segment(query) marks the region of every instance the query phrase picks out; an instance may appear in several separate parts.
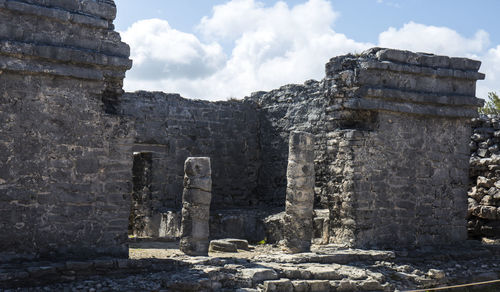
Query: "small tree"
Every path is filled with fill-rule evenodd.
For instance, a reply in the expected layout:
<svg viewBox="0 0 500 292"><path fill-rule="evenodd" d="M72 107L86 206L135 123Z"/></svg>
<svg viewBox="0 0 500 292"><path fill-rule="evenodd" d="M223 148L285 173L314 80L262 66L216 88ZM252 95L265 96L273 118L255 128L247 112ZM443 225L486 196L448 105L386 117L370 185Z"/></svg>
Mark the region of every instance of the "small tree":
<svg viewBox="0 0 500 292"><path fill-rule="evenodd" d="M491 114L497 115L500 114L500 98L496 92L489 92L488 95L488 99L482 108L479 108L479 112L486 115Z"/></svg>

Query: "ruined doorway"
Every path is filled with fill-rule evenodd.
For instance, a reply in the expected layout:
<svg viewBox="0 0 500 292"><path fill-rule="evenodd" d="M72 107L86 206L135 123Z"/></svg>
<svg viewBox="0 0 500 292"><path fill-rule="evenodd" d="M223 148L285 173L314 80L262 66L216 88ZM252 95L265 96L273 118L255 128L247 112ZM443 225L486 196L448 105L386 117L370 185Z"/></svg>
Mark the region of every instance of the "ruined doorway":
<svg viewBox="0 0 500 292"><path fill-rule="evenodd" d="M133 159L132 176L133 186L131 208L128 231L129 236L138 237L147 237L151 236L150 224L152 212L152 192L151 188L152 178L152 152L133 152Z"/></svg>

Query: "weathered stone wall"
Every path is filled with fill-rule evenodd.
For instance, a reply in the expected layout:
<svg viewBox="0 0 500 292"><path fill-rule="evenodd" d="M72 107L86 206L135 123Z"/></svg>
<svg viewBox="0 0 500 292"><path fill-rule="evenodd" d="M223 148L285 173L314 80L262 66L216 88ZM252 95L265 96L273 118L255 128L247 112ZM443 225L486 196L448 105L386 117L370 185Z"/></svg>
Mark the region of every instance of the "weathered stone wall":
<svg viewBox="0 0 500 292"><path fill-rule="evenodd" d="M334 194L331 209L331 237L333 242L359 246L406 246L438 244L444 242L458 242L466 239L465 211L469 152L467 146L470 134L470 118L477 115L477 107L482 104L475 96L475 81L485 77L477 72L480 63L472 60L383 49L373 49L356 58L345 56L334 58L327 64L327 78L335 81L335 87L331 91L332 96L343 100L342 107L348 110L369 110L376 113L371 130L355 130L339 140L339 151L347 154L351 161L348 168L343 168L340 176L344 177L341 193Z"/></svg>
<svg viewBox="0 0 500 292"><path fill-rule="evenodd" d="M308 81L303 85L287 85L277 90L256 93L243 101L211 102L182 99L179 95L150 92L123 93L122 86L125 71L130 68L129 48L112 29L116 8L112 0L0 0L0 211L4 214L0 219L0 258L53 256L58 254L71 258L104 255L127 256L126 238L129 215L143 216L147 225L157 215L180 209L184 160L190 156L208 156L212 163L213 191L212 209L262 207L284 207L285 198L288 137L291 131L306 131L314 134L315 207L330 209L330 241L355 246L382 245L419 245L458 241L465 239L465 222L468 149L470 118L476 115L475 81L485 76L477 72L481 63L472 60L376 48L357 56L349 55L333 58L326 66L326 78L320 82ZM134 151L148 157L147 166L132 174ZM479 217L497 204L492 190L486 203L471 215ZM133 190L136 201L147 200L147 204L131 207L130 192L135 181L137 188ZM481 143L477 156L487 155ZM488 174L485 179L490 191L492 177ZM494 164L488 164L488 171L496 170Z"/></svg>
<svg viewBox="0 0 500 292"><path fill-rule="evenodd" d="M132 159L131 153L116 151L118 147L125 149L130 142L131 130L121 118L106 114L104 100L119 97L124 72L131 66L128 46L121 42L112 25L116 10L113 1L42 1L0 1L0 213L0 260L19 257L31 258L62 255L67 258L82 258L100 255L128 256L126 244L128 217L130 211L129 196Z"/></svg>
<svg viewBox="0 0 500 292"><path fill-rule="evenodd" d="M204 156L210 157L212 165L213 191L212 209L236 208L256 206L258 202L256 197L257 175L260 164L260 153L258 137L259 125L256 109L253 104L240 101L214 102L185 99L176 94L166 94L158 92L137 92L124 94L118 106L119 113L129 119L135 121L136 133L133 150L135 152L148 151L152 153L152 169L151 188L152 208L156 214L173 210L180 210L182 203L182 185L184 173L184 162L187 157Z"/></svg>
<svg viewBox="0 0 500 292"><path fill-rule="evenodd" d="M338 121L331 114L334 109L330 100L325 97L324 82L310 80L301 85L294 84L285 86L269 92L257 92L251 95L248 99L256 102L259 106L259 113L260 127L259 136L262 164L258 178L258 189L259 201L271 206L280 206L284 208L286 192L286 173L288 158L288 149L289 133L294 130L312 133L315 137L315 151L316 159L315 163L316 183L315 194L317 207L327 208L328 202L328 195L334 186L334 179L329 167L332 160L328 143L332 131L339 127Z"/></svg>
<svg viewBox="0 0 500 292"><path fill-rule="evenodd" d="M477 238L485 237L492 238L500 238L500 116L482 116L472 120L473 132L471 137L470 146L471 155L470 162L470 180L471 186L468 195L468 232L470 237Z"/></svg>
<svg viewBox="0 0 500 292"><path fill-rule="evenodd" d="M377 245L421 245L465 239L465 220L468 161L469 118L477 115L476 107L481 104L475 97L475 81L485 77L477 72L480 63L472 60L375 48L358 56L350 55L333 58L326 66L326 78L320 82L310 81L303 85L288 85L271 92L254 94L249 98L259 104L261 124L260 137L263 163L259 177L259 195L264 199L281 205L284 197L287 135L291 130L309 131L315 135L316 207L330 207L330 238L332 242L358 246Z"/></svg>
<svg viewBox="0 0 500 292"><path fill-rule="evenodd" d="M354 219L357 244L363 246L393 243L404 246L436 244L442 242L458 242L466 239L465 217L468 164L468 153L467 144L470 133L470 123L461 119L453 119L431 116L418 116L384 112L378 114L377 127L374 131L360 133L359 137L350 143L354 153L352 214ZM349 225L344 218L343 226Z"/></svg>

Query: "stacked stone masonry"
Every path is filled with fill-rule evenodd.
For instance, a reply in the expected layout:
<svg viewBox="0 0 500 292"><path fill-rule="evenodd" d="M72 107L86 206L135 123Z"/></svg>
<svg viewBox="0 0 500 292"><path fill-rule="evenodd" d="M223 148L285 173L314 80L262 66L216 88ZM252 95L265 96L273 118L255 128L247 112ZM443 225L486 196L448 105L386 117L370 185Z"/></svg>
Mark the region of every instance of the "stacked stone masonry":
<svg viewBox="0 0 500 292"><path fill-rule="evenodd" d="M65 1L35 0L1 0L0 5L0 210L3 215L0 219L0 259L48 257L83 258L101 255L128 256L126 228L128 224L132 161L128 145L132 142L133 126L122 118L106 113L106 102L122 94L122 81L131 64L128 45L121 42L119 34L113 30L112 21L117 13L113 1L70 0Z"/></svg>
<svg viewBox="0 0 500 292"><path fill-rule="evenodd" d="M470 132L470 118L477 116L476 108L482 104L475 96L475 80L485 77L477 71L480 63L470 60L384 49L372 49L358 56L350 55L333 58L326 66L327 77L320 82L309 81L302 85L288 85L274 91L254 93L250 98L260 105L262 166L259 178L259 187L272 187L273 202L282 201L286 160L283 154L288 133L292 130L303 130L315 134L316 207L330 207L330 241L354 246L419 245L433 244L445 241L460 241L466 239L465 218L466 193L468 182L468 144Z"/></svg>
<svg viewBox="0 0 500 292"><path fill-rule="evenodd" d="M466 240L467 190L469 183L469 149L471 118L477 117L477 108L482 103L475 96L475 82L485 76L478 72L480 61L389 49L375 48L358 55L349 54L331 59L326 66L326 77L320 81L307 81L302 85L287 85L269 92L258 92L240 101L213 102L182 99L179 95L154 92L123 93L122 81L131 64L128 46L122 42L112 23L117 11L112 0L0 0L0 211L5 215L0 218L0 258L62 256L66 258L91 257L102 255L127 257L127 229L139 228L137 235L158 236L163 233L160 226L167 226L178 235L179 231L173 222L181 208L185 158L195 156L211 157L213 183L211 209L232 214L229 210L255 215L255 222L263 220L260 212L281 211L285 208L289 138L290 131L306 131L314 136L315 209L329 209L328 232L329 242L359 247L375 247L414 246ZM494 185L495 163L487 162L490 174L475 172L471 175L478 183L475 193L481 197L470 216L471 221L493 224L493 208L497 208L494 190L484 196ZM496 151L492 140L477 138L477 156L485 158ZM228 226L214 224L210 233L225 237L233 237L220 231ZM470 225L471 230L496 230Z"/></svg>
<svg viewBox="0 0 500 292"><path fill-rule="evenodd" d="M152 152L152 177L151 187L153 207L158 212L181 209L182 184L184 173L184 162L187 157L206 156L212 158L213 192L213 208L244 207L255 206L257 202L256 191L256 178L260 164L258 133L259 126L254 105L237 101L217 102L184 99L177 94L167 94L159 92L139 92L127 93L121 97L117 109L120 114L135 122L136 135L133 148L134 152Z"/></svg>
<svg viewBox="0 0 500 292"><path fill-rule="evenodd" d="M471 158L470 159L470 179L471 187L468 194L468 228L469 236L473 238L479 238L483 237L494 238L500 238L500 116L482 116L472 120L473 130L470 143Z"/></svg>

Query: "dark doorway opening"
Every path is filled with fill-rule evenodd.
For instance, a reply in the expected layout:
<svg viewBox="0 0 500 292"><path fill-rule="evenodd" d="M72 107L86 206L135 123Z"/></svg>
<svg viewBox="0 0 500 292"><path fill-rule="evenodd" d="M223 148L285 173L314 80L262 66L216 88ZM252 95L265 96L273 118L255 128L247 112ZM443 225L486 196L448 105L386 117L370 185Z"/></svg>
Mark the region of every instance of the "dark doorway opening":
<svg viewBox="0 0 500 292"><path fill-rule="evenodd" d="M131 210L129 218L129 226L128 230L129 236L138 237L149 237L151 233L150 227L150 223L152 215L152 192L151 188L152 178L152 152L133 152L133 166L132 170L133 182L133 186Z"/></svg>

